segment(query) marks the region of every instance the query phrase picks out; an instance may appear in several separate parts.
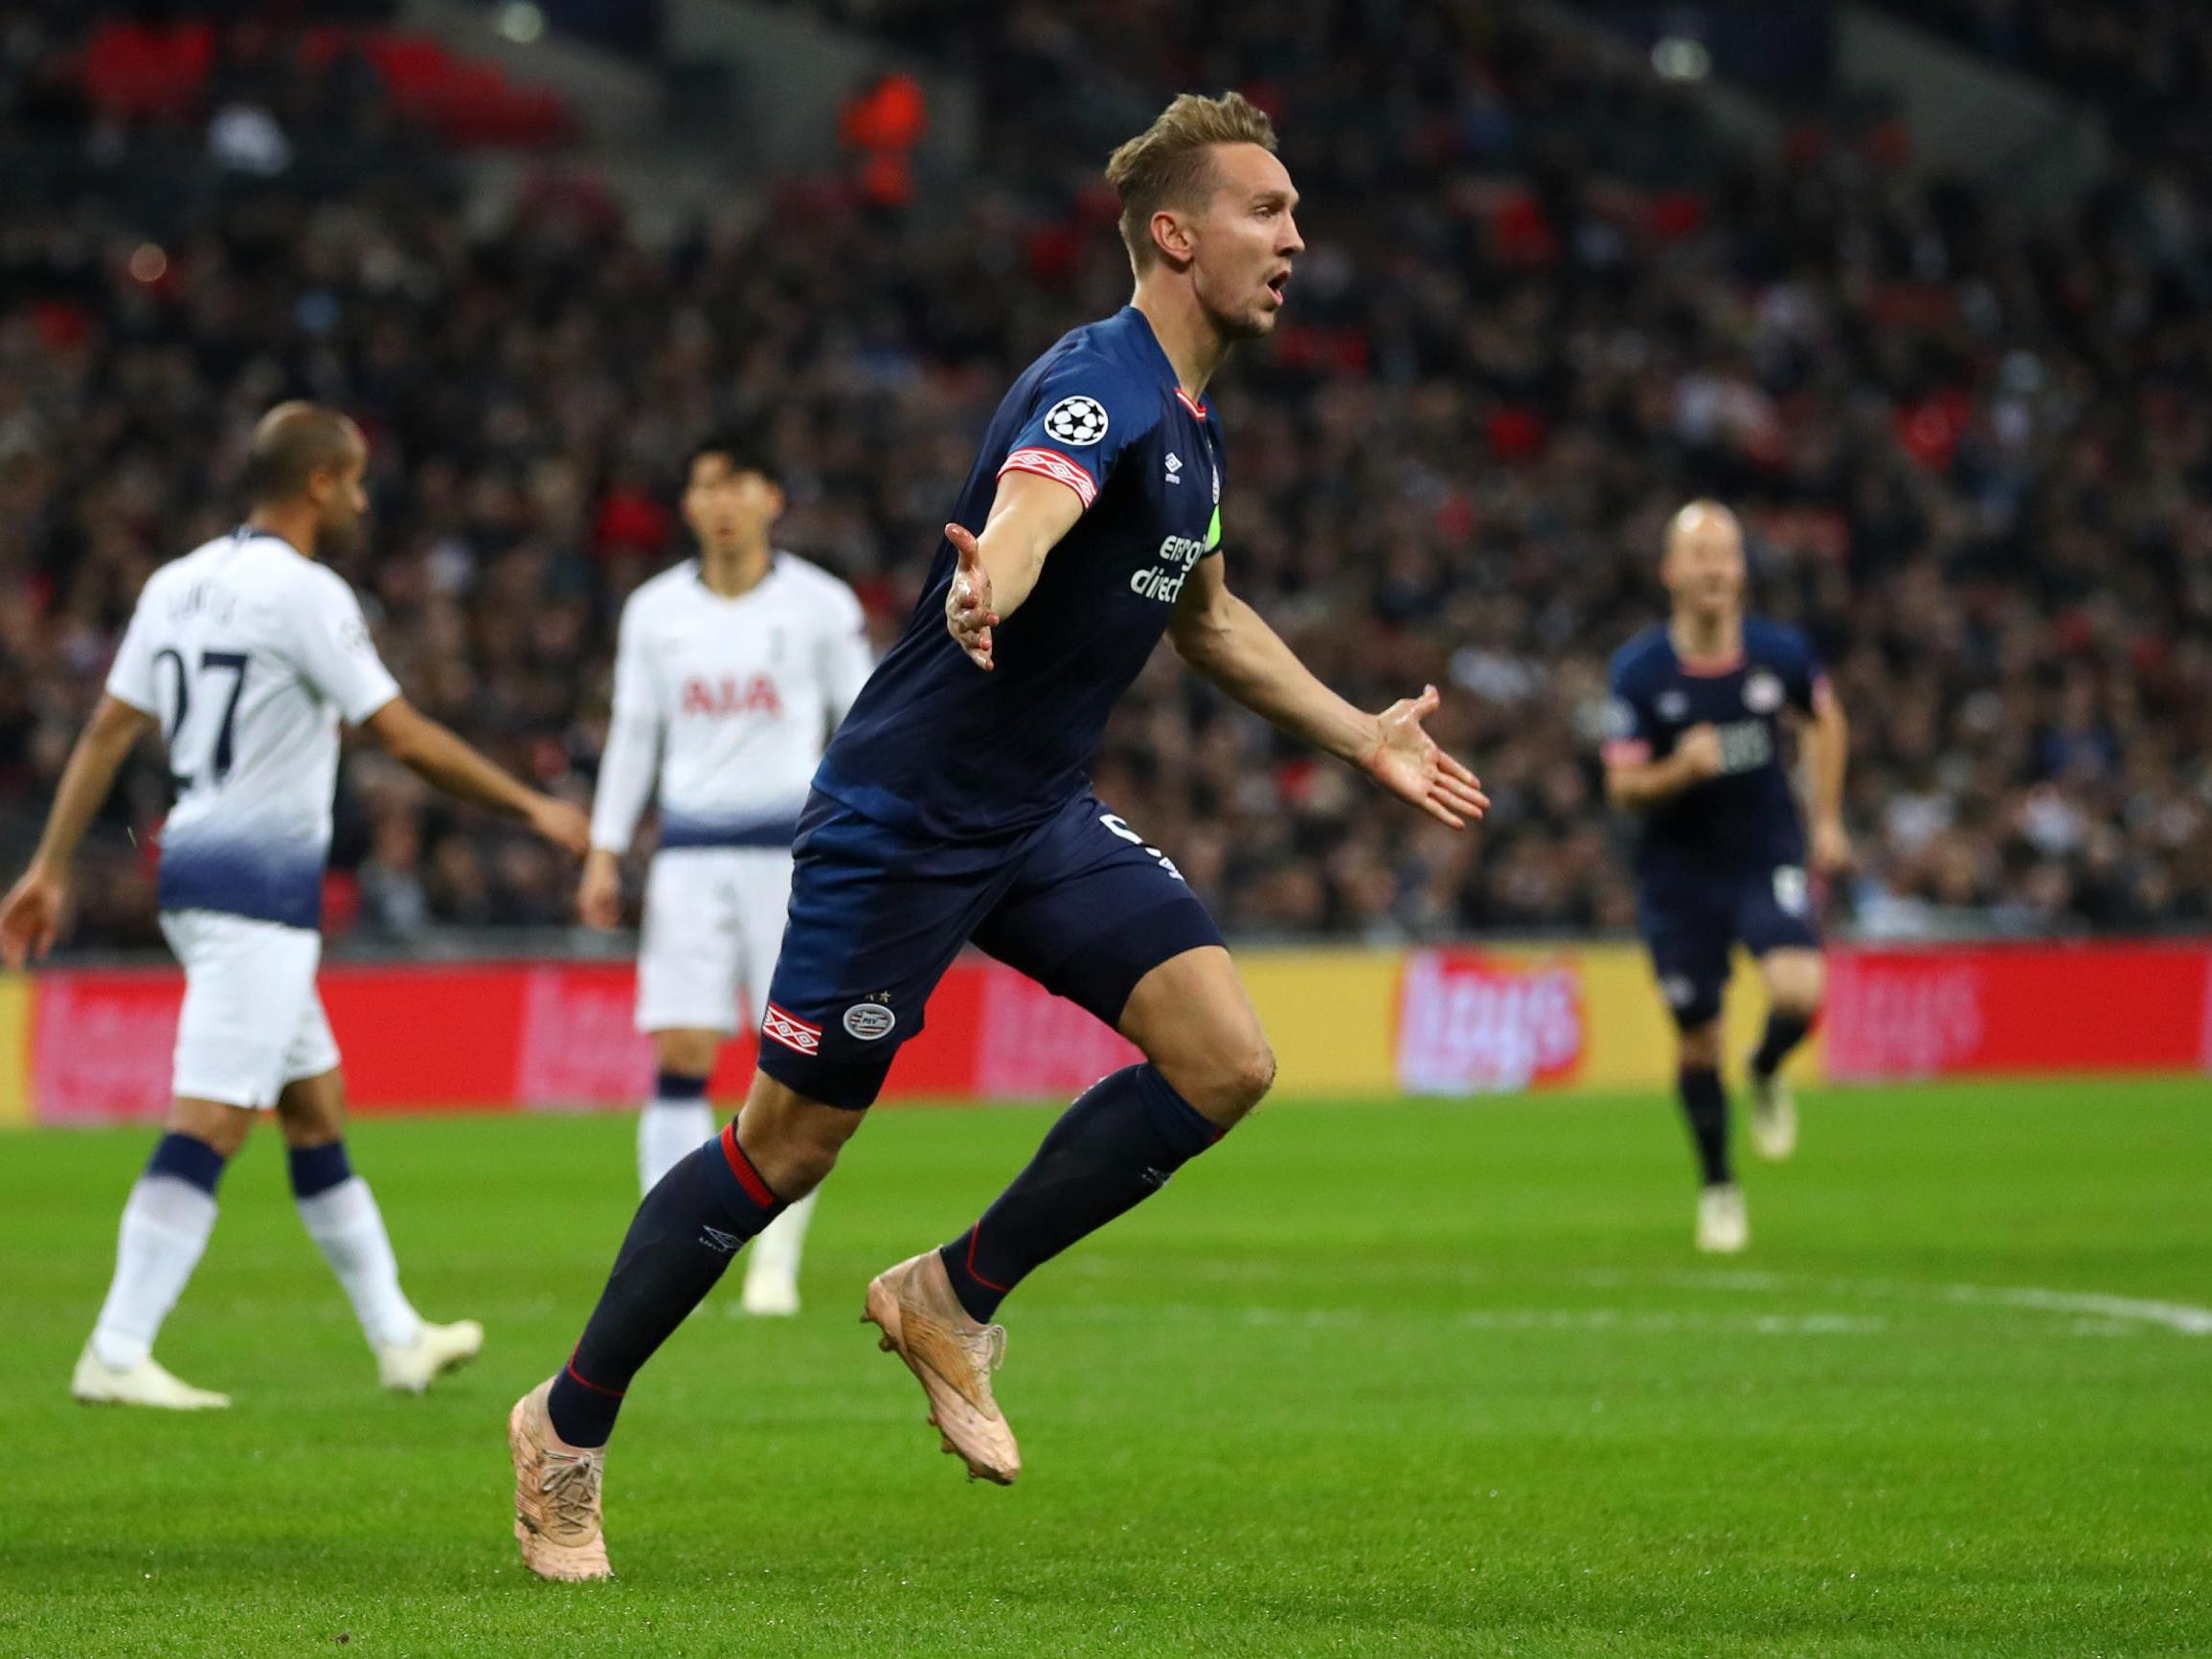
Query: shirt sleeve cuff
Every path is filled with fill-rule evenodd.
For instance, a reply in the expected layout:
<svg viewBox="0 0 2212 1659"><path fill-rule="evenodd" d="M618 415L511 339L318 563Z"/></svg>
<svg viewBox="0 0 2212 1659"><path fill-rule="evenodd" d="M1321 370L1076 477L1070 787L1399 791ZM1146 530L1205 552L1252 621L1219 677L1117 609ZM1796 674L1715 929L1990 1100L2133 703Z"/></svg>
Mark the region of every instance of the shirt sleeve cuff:
<svg viewBox="0 0 2212 1659"><path fill-rule="evenodd" d="M999 469L1000 478L1009 471L1025 471L1054 480L1064 484L1076 494L1086 510L1092 505L1096 496L1097 483L1083 467L1059 452L1043 448L1032 447L1014 450Z"/></svg>

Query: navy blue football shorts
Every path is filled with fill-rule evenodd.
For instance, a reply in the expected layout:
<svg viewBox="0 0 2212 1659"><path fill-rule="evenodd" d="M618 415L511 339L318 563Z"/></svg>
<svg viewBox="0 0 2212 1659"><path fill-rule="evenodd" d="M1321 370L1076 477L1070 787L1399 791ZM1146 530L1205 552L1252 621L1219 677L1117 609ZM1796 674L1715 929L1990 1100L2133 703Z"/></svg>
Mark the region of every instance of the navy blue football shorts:
<svg viewBox="0 0 2212 1659"><path fill-rule="evenodd" d="M1137 983L1154 967L1192 948L1223 944L1219 929L1167 857L1088 793L1072 800L1047 822L1005 841L962 845L932 841L879 823L817 792L800 821L789 913L760 1036L759 1067L806 1098L848 1109L866 1109L877 1097L899 1045L924 1029L926 1003L947 968L969 942L1114 1027Z"/></svg>
<svg viewBox="0 0 2212 1659"><path fill-rule="evenodd" d="M1804 870L1794 865L1741 873L1692 877L1679 874L1639 884L1639 930L1648 948L1660 991L1680 1028L1686 1031L1704 1025L1720 1015L1733 947L1740 942L1755 958L1783 948L1820 948L1820 934L1813 919Z"/></svg>

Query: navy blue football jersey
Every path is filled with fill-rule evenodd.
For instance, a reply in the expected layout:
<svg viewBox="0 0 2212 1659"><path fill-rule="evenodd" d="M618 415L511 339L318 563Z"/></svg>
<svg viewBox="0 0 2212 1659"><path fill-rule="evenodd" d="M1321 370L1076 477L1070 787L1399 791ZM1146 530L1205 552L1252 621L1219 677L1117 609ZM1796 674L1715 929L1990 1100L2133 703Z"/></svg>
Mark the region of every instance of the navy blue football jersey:
<svg viewBox="0 0 2212 1659"><path fill-rule="evenodd" d="M1606 757L1631 760L1664 759L1687 729L1708 723L1718 729L1724 760L1724 773L1658 803L1642 814L1636 868L1645 879L1802 866L1805 852L1802 822L1784 765L1781 718L1786 708L1812 713L1829 697L1828 685L1807 639L1795 629L1757 619L1745 620L1741 654L1724 661L1683 661L1664 625L1646 629L1616 653L1611 666Z"/></svg>
<svg viewBox="0 0 2212 1659"><path fill-rule="evenodd" d="M910 620L840 725L815 778L815 789L868 818L933 839L982 841L1037 826L1083 789L1112 707L1154 651L1191 568L1218 549L1222 450L1216 420L1185 393L1146 318L1128 306L1111 318L1071 331L1016 381L992 420L952 519L980 536L1003 473L1026 470L1061 482L1083 502L1082 518L1050 552L1027 600L993 632L993 672L970 662L949 635L942 613L958 560L950 543L940 540L924 591Z"/></svg>

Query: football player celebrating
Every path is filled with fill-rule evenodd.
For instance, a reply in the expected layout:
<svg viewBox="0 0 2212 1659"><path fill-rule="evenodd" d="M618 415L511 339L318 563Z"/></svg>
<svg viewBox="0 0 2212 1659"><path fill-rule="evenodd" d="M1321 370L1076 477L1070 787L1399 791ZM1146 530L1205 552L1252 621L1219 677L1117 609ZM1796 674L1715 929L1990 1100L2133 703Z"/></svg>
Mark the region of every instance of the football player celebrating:
<svg viewBox="0 0 2212 1659"><path fill-rule="evenodd" d="M1089 773L1109 712L1165 635L1187 663L1230 695L1455 830L1488 807L1478 782L1421 729L1438 700L1433 686L1378 713L1358 709L1322 684L1225 581L1221 552L1222 429L1202 396L1231 347L1273 330L1298 253L1297 195L1262 112L1236 95L1181 98L1108 163L1137 288L1128 307L1067 334L1016 381L988 428L913 617L830 744L800 827L791 909L764 1020L760 1065L740 1117L668 1173L642 1206L574 1354L510 1412L518 1540L532 1571L565 1580L608 1574L599 1510L604 1449L631 1379L726 1268L730 1245L755 1236L825 1177L881 1088L898 1045L922 1030L930 991L969 940L1122 1032L1144 1056L1079 1096L981 1220L875 1277L864 1312L925 1391L936 1431L974 1476L1010 1483L1021 1460L990 1380L1005 1337L994 1319L1002 1299L1043 1264L1151 1196L1236 1125L1269 1090L1275 1062L1220 933L1167 855L1094 796Z"/></svg>

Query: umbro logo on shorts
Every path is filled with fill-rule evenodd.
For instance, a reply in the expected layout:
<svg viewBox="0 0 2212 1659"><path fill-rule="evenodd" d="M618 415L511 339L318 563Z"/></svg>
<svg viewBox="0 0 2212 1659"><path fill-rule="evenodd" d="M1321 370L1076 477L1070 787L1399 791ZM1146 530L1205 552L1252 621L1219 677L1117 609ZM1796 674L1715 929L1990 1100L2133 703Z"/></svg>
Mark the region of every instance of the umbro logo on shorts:
<svg viewBox="0 0 2212 1659"><path fill-rule="evenodd" d="M768 1006L763 1021L762 1036L801 1054L810 1056L818 1054L822 1033L820 1027L797 1019L771 1002Z"/></svg>

